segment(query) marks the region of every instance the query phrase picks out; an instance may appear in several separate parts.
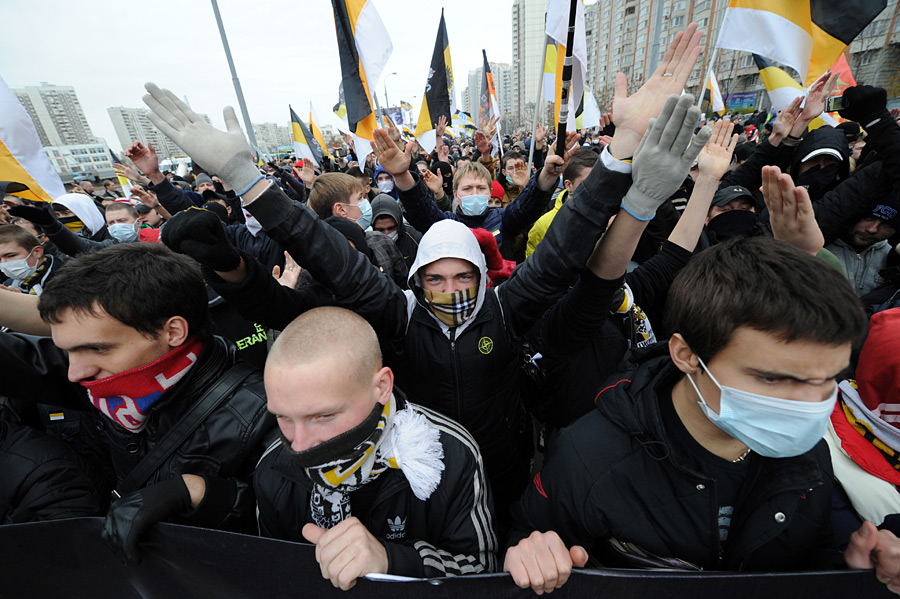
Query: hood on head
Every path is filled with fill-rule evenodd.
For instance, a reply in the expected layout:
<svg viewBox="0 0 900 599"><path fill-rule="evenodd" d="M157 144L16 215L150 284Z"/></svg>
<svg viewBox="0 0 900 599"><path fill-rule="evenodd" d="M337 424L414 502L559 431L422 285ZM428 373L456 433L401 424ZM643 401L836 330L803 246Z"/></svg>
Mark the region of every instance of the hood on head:
<svg viewBox="0 0 900 599"><path fill-rule="evenodd" d="M105 225L105 219L103 215L92 199L88 195L77 193L69 193L60 196L52 201L61 204L74 213L90 232L91 236L102 230Z"/></svg>
<svg viewBox="0 0 900 599"><path fill-rule="evenodd" d="M394 178L392 174L387 172L381 165L377 165L374 172L372 176L372 180L373 182L372 187L373 191L378 189L377 185L377 178L381 173L387 174L391 177L391 181L394 181ZM389 195L396 200L399 199L398 191L395 185L394 188L386 195ZM379 193L384 193L379 190Z"/></svg>
<svg viewBox="0 0 900 599"><path fill-rule="evenodd" d="M388 194L380 193L371 201L372 213L372 224L381 216L391 216L397 223L398 231L401 235L404 231L404 226L401 208L395 199Z"/></svg>
<svg viewBox="0 0 900 599"><path fill-rule="evenodd" d="M420 303L424 305L418 271L425 266L443 258L455 258L465 260L476 266L479 272L478 291L475 312L464 324L459 327L459 333L475 319L483 303L486 288L487 274L485 259L477 239L470 229L462 223L448 218L434 223L422 237L419 243L416 258L410 270L408 282L410 289L414 290ZM445 331L449 328L432 315Z"/></svg>

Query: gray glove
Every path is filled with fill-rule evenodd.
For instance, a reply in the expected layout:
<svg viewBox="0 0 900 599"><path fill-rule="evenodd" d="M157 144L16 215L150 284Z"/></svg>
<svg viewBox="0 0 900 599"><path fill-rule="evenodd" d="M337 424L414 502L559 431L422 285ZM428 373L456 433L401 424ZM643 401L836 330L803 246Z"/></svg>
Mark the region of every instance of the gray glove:
<svg viewBox="0 0 900 599"><path fill-rule="evenodd" d="M251 160L251 150L232 107L226 106L223 111L227 132L218 130L199 117L169 90L159 88L153 83L146 83L145 87L149 94L143 96L143 100L150 109L148 116L153 123L205 170L217 175L239 195L243 195L254 183L262 178L260 172Z"/></svg>
<svg viewBox="0 0 900 599"><path fill-rule="evenodd" d="M632 172L633 184L622 201L621 207L640 221L651 220L659 207L681 186L690 168L711 135L713 129L707 125L691 140L693 130L700 117L700 110L694 104L693 96L686 94L680 96L672 95L668 97L658 118L652 120L633 157Z"/></svg>

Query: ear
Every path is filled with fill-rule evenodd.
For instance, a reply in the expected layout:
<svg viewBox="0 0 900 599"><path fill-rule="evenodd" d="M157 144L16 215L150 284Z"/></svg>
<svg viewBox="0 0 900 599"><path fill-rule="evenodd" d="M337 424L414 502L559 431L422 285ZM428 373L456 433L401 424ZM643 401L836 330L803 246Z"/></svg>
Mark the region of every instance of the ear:
<svg viewBox="0 0 900 599"><path fill-rule="evenodd" d="M563 182L566 190L569 194L572 194L573 190L572 186L572 182L569 180L565 179Z"/></svg>
<svg viewBox="0 0 900 599"><path fill-rule="evenodd" d="M188 324L185 318L180 316L173 316L168 319L164 325L162 330L162 334L165 341L170 347L177 347L183 344L188 338L190 333Z"/></svg>
<svg viewBox="0 0 900 599"><path fill-rule="evenodd" d="M337 216L345 219L347 214L344 205L338 202L335 202L332 207L332 216Z"/></svg>
<svg viewBox="0 0 900 599"><path fill-rule="evenodd" d="M37 260L36 264L41 261L44 255L44 248L40 245L36 245L32 250L32 254Z"/></svg>
<svg viewBox="0 0 900 599"><path fill-rule="evenodd" d="M374 375L374 392L376 396L376 401L384 405L389 401L393 391L393 383L394 377L390 367L384 367Z"/></svg>
<svg viewBox="0 0 900 599"><path fill-rule="evenodd" d="M669 353L671 358L679 370L684 373L693 375L702 372L698 357L683 338L680 333L674 333L670 338L668 344Z"/></svg>

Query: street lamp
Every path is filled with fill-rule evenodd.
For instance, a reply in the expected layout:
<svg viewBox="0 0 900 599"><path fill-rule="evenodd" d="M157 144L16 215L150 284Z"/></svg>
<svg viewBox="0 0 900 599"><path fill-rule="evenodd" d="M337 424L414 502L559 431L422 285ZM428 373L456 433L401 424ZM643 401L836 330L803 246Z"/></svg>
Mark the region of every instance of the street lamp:
<svg viewBox="0 0 900 599"><path fill-rule="evenodd" d="M388 99L387 88L387 81L389 77L397 74L397 72L393 72L391 73L385 77L384 84L384 93L385 97L386 109L390 108L390 104Z"/></svg>

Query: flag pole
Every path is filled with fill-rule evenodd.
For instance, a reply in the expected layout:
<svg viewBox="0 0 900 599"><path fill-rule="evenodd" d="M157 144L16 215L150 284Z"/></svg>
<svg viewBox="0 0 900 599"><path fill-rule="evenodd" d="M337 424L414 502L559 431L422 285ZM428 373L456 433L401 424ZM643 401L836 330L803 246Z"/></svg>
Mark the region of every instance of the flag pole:
<svg viewBox="0 0 900 599"><path fill-rule="evenodd" d="M573 69L572 64L572 60L575 32L575 27L577 7L578 0L571 0L570 4L569 19L567 37L566 51L562 75L562 90L560 104L559 122L557 128L556 154L560 156L565 156L566 144L566 137L568 114L568 103Z"/></svg>
<svg viewBox="0 0 900 599"><path fill-rule="evenodd" d="M725 16L723 16L723 22L720 24L715 45L713 51L709 60L705 78L701 83L701 89L699 94L699 100L697 106L699 108L701 107L705 88L715 63L719 49L719 44L721 40L722 30ZM712 92L710 95L710 104L712 100Z"/></svg>
<svg viewBox="0 0 900 599"><path fill-rule="evenodd" d="M259 157L260 153L244 99L240 82L235 69L226 35L216 0L211 0L214 13L222 41L227 61L232 77L232 79L239 105L243 117L245 128L245 132L253 149Z"/></svg>
<svg viewBox="0 0 900 599"><path fill-rule="evenodd" d="M545 32L544 49L541 63L538 89L531 132L532 134L527 167L527 173L531 173L535 148L535 132L538 120L538 116L540 111L538 107L542 107L542 100L544 71L546 60L548 38ZM546 32L546 22L547 16L545 11L545 30Z"/></svg>

